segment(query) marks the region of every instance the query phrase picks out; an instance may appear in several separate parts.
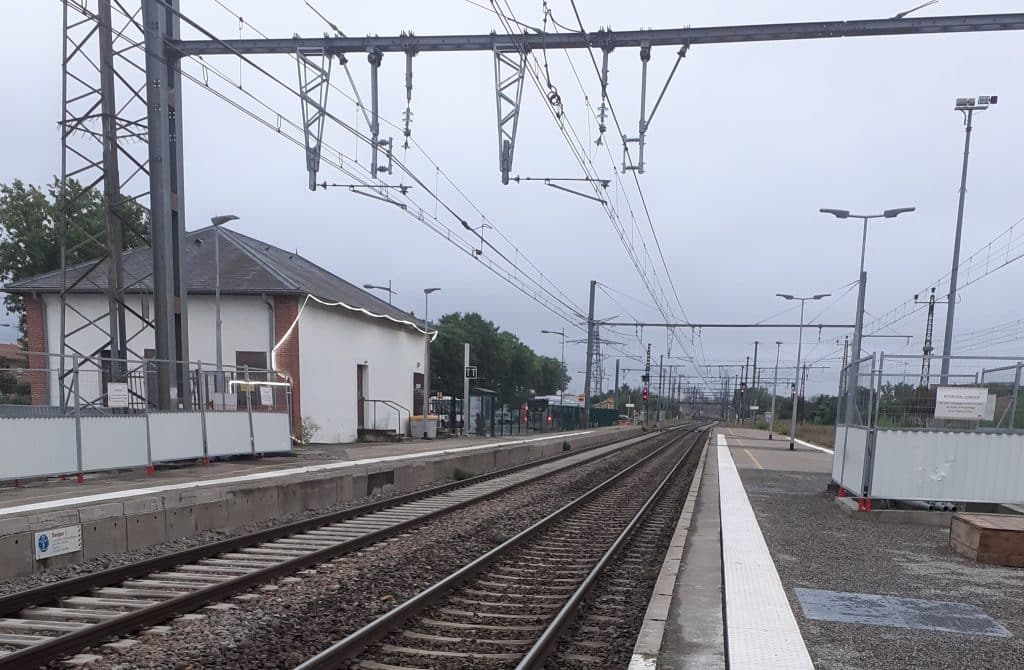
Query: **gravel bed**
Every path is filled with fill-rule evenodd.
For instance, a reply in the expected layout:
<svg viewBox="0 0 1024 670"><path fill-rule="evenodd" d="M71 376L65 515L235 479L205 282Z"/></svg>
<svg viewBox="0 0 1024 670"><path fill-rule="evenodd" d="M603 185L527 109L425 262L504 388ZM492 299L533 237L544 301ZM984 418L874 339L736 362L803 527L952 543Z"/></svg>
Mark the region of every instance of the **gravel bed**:
<svg viewBox="0 0 1024 670"><path fill-rule="evenodd" d="M633 449L554 475L471 507L459 510L402 535L289 578L232 600L230 610L205 611L203 620L176 619L165 634L141 636L141 643L120 652L102 648L88 652L104 654L91 668L172 668L179 670L202 668L232 669L292 667L406 599L578 495L623 466L639 450Z"/></svg>
<svg viewBox="0 0 1024 670"><path fill-rule="evenodd" d="M848 517L824 492L828 475L740 469L741 476L816 667L847 670L1019 668L1024 667L1024 570L981 564L962 558L948 547L949 528L879 522ZM1012 632L1009 638L805 619L793 589L802 588L883 595L970 604L975 606Z"/></svg>
<svg viewBox="0 0 1024 670"><path fill-rule="evenodd" d="M550 670L592 670L596 668L627 668L666 553L687 497L699 457L700 444L669 486L665 494L635 532L613 563L602 574L584 606L544 667Z"/></svg>
<svg viewBox="0 0 1024 670"><path fill-rule="evenodd" d="M185 538L168 541L137 550L108 555L35 574L0 582L0 595L21 591L63 580L130 564L226 539L260 531L290 523L304 520L408 493L409 491L400 492L388 491L381 494L343 502L331 506L247 524L233 529L207 531ZM417 490L438 486L444 481L421 487Z"/></svg>
<svg viewBox="0 0 1024 670"><path fill-rule="evenodd" d="M515 626L546 626L562 604L561 599L571 594L664 475L665 470L677 455L671 452L662 454L628 475L618 483L495 563L484 572L409 622L379 645L367 650L350 667L355 670L363 659L396 666L423 666L425 658L390 651L386 645L410 647L428 652L467 654L459 657L429 657L431 670L511 670L529 647L530 642L510 644L508 640L531 640L537 636L535 631L516 630ZM567 567L551 560L552 555L578 557L585 565ZM481 627L458 632L430 623L436 621ZM499 593L503 595L480 596L478 592ZM504 654L510 657L485 656L488 654ZM544 599L553 595L559 596L558 600ZM524 618L508 619L509 614Z"/></svg>
<svg viewBox="0 0 1024 670"><path fill-rule="evenodd" d="M246 524L233 529L222 529L207 531L185 538L168 541L140 549L98 557L93 559L13 579L0 581L0 595L22 591L67 579L126 565L230 538L261 531L283 525L345 510L354 507L412 492L385 490L384 493L343 502L330 506ZM446 480L425 485L413 490L421 490L434 487L453 480Z"/></svg>

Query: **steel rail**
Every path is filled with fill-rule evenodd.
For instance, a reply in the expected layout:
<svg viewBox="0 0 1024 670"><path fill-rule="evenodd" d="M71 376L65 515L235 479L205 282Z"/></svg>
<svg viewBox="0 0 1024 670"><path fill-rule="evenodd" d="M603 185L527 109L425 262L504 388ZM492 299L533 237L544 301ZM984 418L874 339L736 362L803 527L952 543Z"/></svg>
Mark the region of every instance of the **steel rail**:
<svg viewBox="0 0 1024 670"><path fill-rule="evenodd" d="M598 455L474 497L361 536L263 568L106 620L0 657L0 668L36 667L114 637L165 621L172 617L224 599L263 583L329 560L407 531L432 519L497 496L529 483L537 482L568 468L590 463L612 454ZM226 540L10 595L0 598L1 616L101 587L258 544L440 494L614 444L617 440L611 441L569 453L564 453L511 468L342 511ZM623 448L650 439L657 438L674 429L693 430L689 424L624 440Z"/></svg>
<svg viewBox="0 0 1024 670"><path fill-rule="evenodd" d="M623 530L583 581L545 629L535 643L517 665L515 670L540 670L555 649L562 636L573 621L604 571L615 559L637 529L644 521L649 511L656 503L683 466L688 460L694 448L701 443L701 433L697 439L675 465Z"/></svg>
<svg viewBox="0 0 1024 670"><path fill-rule="evenodd" d="M620 480L654 458L694 429L689 429L677 438L670 439L666 444L607 479L553 512L396 607L298 666L294 670L319 670L341 668L342 664L354 658L370 645L386 637L411 618L434 604L466 581L480 574L500 558L549 527L612 486Z"/></svg>
<svg viewBox="0 0 1024 670"><path fill-rule="evenodd" d="M164 555L19 592L0 596L0 618L33 605L38 605L95 588L106 586L139 576L207 558L218 554L231 552L244 547L263 543L323 526L337 523L392 507L431 497L555 461L573 455L608 446L617 440L613 439L568 453L563 453L455 482L451 482L335 512L310 518Z"/></svg>
<svg viewBox="0 0 1024 670"><path fill-rule="evenodd" d="M826 21L791 23L613 31L547 33L452 35L420 35L336 37L182 40L168 41L164 50L169 58L206 55L269 54L295 54L297 49L323 49L329 54L380 52L416 53L427 52L512 51L542 49L620 48L646 46L670 46L813 39L1018 30L1024 29L1024 13L995 14Z"/></svg>

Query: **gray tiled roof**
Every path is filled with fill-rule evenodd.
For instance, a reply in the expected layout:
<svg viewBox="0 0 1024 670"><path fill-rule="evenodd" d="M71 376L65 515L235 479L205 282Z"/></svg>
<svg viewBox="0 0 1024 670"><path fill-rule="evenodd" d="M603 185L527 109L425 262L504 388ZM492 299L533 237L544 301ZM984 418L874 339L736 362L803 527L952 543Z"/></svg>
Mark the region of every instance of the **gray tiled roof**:
<svg viewBox="0 0 1024 670"><path fill-rule="evenodd" d="M301 295L312 294L324 300L338 301L397 319L418 322L416 318L359 287L344 280L299 255L223 227L220 242L220 266L221 292L226 295L293 294ZM214 228L211 226L186 233L184 266L188 292L195 294L212 294L216 283L213 240ZM126 290L131 293L151 292L152 256L149 247L126 251L123 256ZM72 291L85 293L106 291L108 262L104 261L91 270L88 263L68 268L68 284L84 277ZM58 292L60 288L60 272L52 271L11 283L1 289L13 293L30 292Z"/></svg>

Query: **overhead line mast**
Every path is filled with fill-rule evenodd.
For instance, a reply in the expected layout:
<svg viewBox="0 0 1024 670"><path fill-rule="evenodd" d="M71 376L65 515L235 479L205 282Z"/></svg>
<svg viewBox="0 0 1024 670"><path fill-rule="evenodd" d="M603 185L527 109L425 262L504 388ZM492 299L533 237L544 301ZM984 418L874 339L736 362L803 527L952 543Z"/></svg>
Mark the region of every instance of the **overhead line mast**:
<svg viewBox="0 0 1024 670"><path fill-rule="evenodd" d="M72 154L86 162L91 184L103 183L107 223L116 222L122 187L113 184L120 159L148 153L148 166L143 158L132 165L132 174L147 174L149 189L137 202L149 209L152 233L155 357L159 361L154 395L162 409L190 402L189 379L173 361L187 360L188 306L182 262L185 225L183 185L185 181L180 59L192 56L276 54L299 55L307 69L304 79L305 127L309 184L315 184L322 143L322 117L332 118L326 107L325 86L330 83L323 58L358 52L376 58L382 53L399 52L411 57L426 52L487 51L496 58L535 49L601 49L670 45L686 45L873 36L1018 30L1024 29L1024 14L1002 14L648 30L506 35L478 35L357 37L325 36L315 38L219 39L180 12L180 0L141 0L141 21L133 13L126 26L142 34L146 57L144 65L108 58L97 59L100 65L78 81L98 98L97 107L110 110L114 92L98 83L123 80L135 68L145 72L144 89L134 94L147 102L146 152L130 137L114 132L116 151L98 141L78 155L66 140L63 152L65 165ZM65 21L65 68L74 54L83 53L111 35L119 39L124 32L70 0L63 4L76 13ZM124 307L119 294L125 285L123 267L110 277L105 291L117 332ZM93 113L73 107L77 99L69 90L64 97L64 136ZM210 39L184 40L179 38L181 21L196 28ZM511 171L515 137L506 137L514 142L507 150L502 140L502 167ZM124 350L122 332L104 333L114 352ZM392 165L391 142L374 137L376 150L384 149L387 165ZM517 104L502 116L499 109L499 123L514 124L519 112ZM107 254L121 254L116 233L107 237ZM70 333L62 324L61 350ZM72 165L66 165L61 177L72 177ZM105 12L112 0L99 0ZM126 61L128 49L115 52ZM63 281L62 294L71 288ZM62 252L65 265L69 250ZM508 97L518 100L514 90Z"/></svg>

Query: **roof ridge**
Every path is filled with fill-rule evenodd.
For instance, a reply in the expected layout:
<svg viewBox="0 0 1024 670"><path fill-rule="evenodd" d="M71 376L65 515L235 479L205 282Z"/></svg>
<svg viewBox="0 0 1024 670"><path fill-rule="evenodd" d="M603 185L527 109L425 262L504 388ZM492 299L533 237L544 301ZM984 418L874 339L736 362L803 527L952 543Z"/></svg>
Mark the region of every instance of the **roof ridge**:
<svg viewBox="0 0 1024 670"><path fill-rule="evenodd" d="M255 262L286 285L295 290L304 290L294 278L286 274L271 264L267 259L263 258L262 253L249 242L271 246L269 243L263 242L232 230L227 230L228 235L227 239L238 248L249 256ZM244 238L244 241L236 238Z"/></svg>

